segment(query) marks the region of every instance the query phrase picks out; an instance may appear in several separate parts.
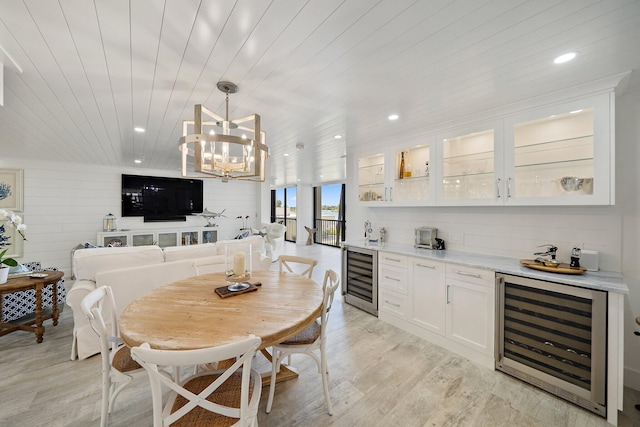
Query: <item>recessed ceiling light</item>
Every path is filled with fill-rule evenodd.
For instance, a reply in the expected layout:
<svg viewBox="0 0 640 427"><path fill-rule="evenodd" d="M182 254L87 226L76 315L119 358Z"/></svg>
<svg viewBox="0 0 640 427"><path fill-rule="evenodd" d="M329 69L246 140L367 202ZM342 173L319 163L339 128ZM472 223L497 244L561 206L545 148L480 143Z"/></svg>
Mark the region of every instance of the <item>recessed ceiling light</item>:
<svg viewBox="0 0 640 427"><path fill-rule="evenodd" d="M554 64L559 64L564 63L570 61L576 57L578 53L574 52L570 52L559 56L554 59Z"/></svg>
<svg viewBox="0 0 640 427"><path fill-rule="evenodd" d="M337 139L341 139L342 137L342 135L335 135L334 138Z"/></svg>
<svg viewBox="0 0 640 427"><path fill-rule="evenodd" d="M579 110L570 111L570 114L575 114L579 113L583 111L583 109L577 109Z"/></svg>
<svg viewBox="0 0 640 427"><path fill-rule="evenodd" d="M139 159L135 159L134 162L134 163L139 164L143 163L141 162L143 161Z"/></svg>
<svg viewBox="0 0 640 427"><path fill-rule="evenodd" d="M387 119L392 120L397 120L399 117L399 115L395 114L393 114L387 117L389 118Z"/></svg>
<svg viewBox="0 0 640 427"><path fill-rule="evenodd" d="M213 129L209 131L210 136L211 135L215 135L215 131Z"/></svg>
<svg viewBox="0 0 640 427"><path fill-rule="evenodd" d="M145 129L141 127L136 127L135 126L134 131L140 133L144 133L145 131Z"/></svg>
<svg viewBox="0 0 640 427"><path fill-rule="evenodd" d="M288 153L284 153L284 156L287 157L290 155Z"/></svg>

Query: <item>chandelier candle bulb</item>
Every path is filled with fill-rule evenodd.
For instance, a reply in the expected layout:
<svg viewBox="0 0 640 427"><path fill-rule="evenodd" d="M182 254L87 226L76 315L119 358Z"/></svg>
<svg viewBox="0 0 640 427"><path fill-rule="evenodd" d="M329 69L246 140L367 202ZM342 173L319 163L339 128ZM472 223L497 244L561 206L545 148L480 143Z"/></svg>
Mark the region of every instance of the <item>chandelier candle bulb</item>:
<svg viewBox="0 0 640 427"><path fill-rule="evenodd" d="M245 269L245 256L244 252L240 251L234 254L234 264L233 271L235 276L240 276L244 275Z"/></svg>

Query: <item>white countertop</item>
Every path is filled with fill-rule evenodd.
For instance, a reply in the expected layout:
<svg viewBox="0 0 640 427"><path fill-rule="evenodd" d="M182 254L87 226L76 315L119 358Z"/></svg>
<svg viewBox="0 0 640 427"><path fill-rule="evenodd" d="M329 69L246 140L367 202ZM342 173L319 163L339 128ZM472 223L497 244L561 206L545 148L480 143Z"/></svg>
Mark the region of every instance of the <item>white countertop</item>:
<svg viewBox="0 0 640 427"><path fill-rule="evenodd" d="M445 250L416 249L411 245L388 243L374 245L366 244L364 240L344 242L344 246L363 248L415 257L437 260L450 263L491 270L502 273L592 289L626 294L630 292L621 273L605 271L592 272L588 271L583 274L575 275L552 273L531 269L521 265L518 259L498 256L478 254L457 251Z"/></svg>

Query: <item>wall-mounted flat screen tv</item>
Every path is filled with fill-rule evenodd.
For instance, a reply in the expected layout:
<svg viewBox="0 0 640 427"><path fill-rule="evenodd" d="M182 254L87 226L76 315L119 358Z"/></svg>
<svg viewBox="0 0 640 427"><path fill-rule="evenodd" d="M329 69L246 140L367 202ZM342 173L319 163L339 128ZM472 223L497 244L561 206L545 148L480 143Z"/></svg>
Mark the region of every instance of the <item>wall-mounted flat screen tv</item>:
<svg viewBox="0 0 640 427"><path fill-rule="evenodd" d="M145 221L186 221L186 216L195 213L201 213L203 209L203 180L132 175L122 174L122 193L122 217L128 217L143 216Z"/></svg>

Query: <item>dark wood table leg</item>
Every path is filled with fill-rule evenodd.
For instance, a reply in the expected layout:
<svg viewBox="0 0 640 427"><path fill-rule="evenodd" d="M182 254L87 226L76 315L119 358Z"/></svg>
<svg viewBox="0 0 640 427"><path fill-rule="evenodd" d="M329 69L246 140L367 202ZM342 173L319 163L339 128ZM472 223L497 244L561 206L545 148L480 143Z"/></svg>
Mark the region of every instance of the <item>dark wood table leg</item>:
<svg viewBox="0 0 640 427"><path fill-rule="evenodd" d="M57 326L59 317L58 303L57 298L57 282L52 284L52 314L53 326Z"/></svg>
<svg viewBox="0 0 640 427"><path fill-rule="evenodd" d="M44 331L42 315L42 296L43 284L38 284L35 289L36 303L36 324L35 329L36 339L37 343L41 343L43 340Z"/></svg>

